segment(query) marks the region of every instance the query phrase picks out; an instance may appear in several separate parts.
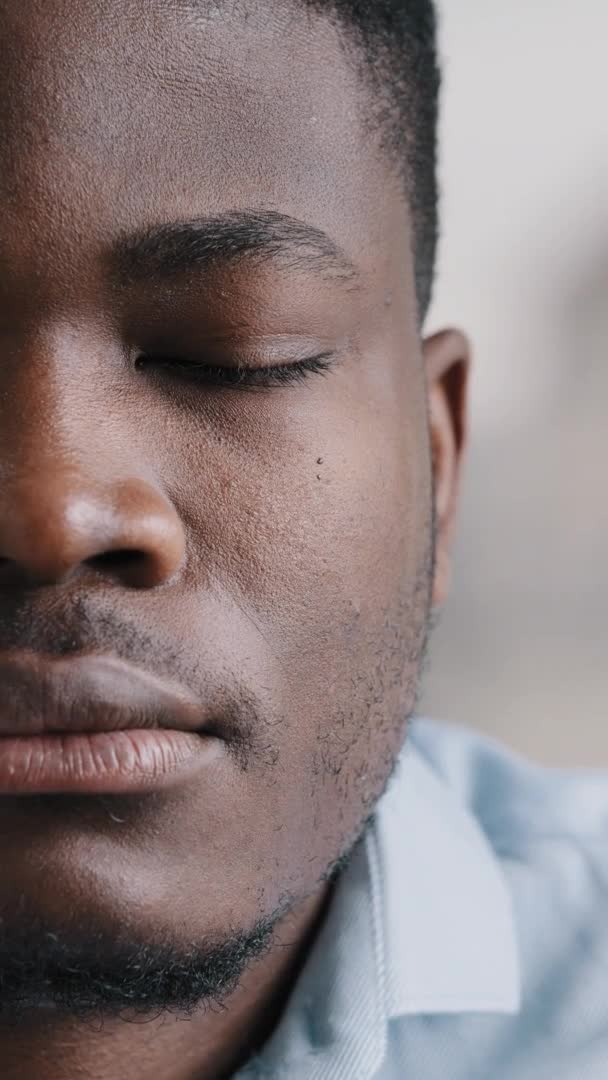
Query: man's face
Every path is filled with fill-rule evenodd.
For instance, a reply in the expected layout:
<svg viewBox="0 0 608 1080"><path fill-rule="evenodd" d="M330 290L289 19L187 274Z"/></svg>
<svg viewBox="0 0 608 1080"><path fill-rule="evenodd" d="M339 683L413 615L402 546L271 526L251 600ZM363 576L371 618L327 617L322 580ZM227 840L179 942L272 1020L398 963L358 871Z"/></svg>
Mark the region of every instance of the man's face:
<svg viewBox="0 0 608 1080"><path fill-rule="evenodd" d="M418 335L408 213L401 186L365 121L367 93L330 25L281 5L222 6L142 0L3 0L0 4L0 266L0 647L68 654L85 649L120 657L183 687L224 735L212 760L183 782L143 795L0 797L0 911L8 921L23 900L53 931L72 913L106 935L130 925L146 940L219 940L312 893L332 862L351 846L387 779L411 709L428 616L431 564L432 485L423 355ZM193 222L206 240L197 264L169 269L153 243L128 257L123 248L154 227ZM325 371L266 386L199 381L186 363L249 369L292 364L319 355ZM299 231L296 222L317 229L317 239Z"/></svg>

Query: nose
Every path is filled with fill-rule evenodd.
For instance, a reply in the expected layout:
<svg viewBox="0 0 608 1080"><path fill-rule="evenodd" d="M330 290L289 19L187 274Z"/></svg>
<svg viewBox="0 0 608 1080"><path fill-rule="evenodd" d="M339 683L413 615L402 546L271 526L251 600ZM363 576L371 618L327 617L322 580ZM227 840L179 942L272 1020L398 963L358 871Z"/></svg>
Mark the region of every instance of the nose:
<svg viewBox="0 0 608 1080"><path fill-rule="evenodd" d="M183 531L178 517L168 500L148 482L130 477L105 485L84 484L82 475L56 467L50 477L40 473L34 478L26 479L5 489L0 499L0 584L20 583L32 585L61 583L88 569L135 588L151 588L164 583L174 576L183 562L185 547Z"/></svg>
<svg viewBox="0 0 608 1080"><path fill-rule="evenodd" d="M53 585L80 576L100 575L128 587L149 589L166 583L178 572L184 560L186 544L181 517L156 480L153 457L159 446L148 434L152 425L134 421L133 400L107 379L117 347L69 323L67 328L51 326L48 330L7 335L0 372L0 586Z"/></svg>
<svg viewBox="0 0 608 1080"><path fill-rule="evenodd" d="M146 480L126 477L102 484L74 469L57 465L51 470L39 469L36 474L3 485L0 497L0 584L43 585L63 582L87 571L110 577L131 588L151 588L169 581L182 565L185 551L184 533L175 510L161 492Z"/></svg>

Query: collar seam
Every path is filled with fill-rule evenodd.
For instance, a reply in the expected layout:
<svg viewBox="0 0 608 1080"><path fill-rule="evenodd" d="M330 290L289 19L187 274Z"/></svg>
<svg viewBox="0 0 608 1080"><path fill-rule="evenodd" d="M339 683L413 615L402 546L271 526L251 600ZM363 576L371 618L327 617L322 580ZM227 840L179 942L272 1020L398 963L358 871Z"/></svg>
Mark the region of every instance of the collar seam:
<svg viewBox="0 0 608 1080"><path fill-rule="evenodd" d="M382 1039L380 1064L385 1060L387 1041L387 1028L389 1019L388 996L388 968L386 954L386 942L384 930L384 884L381 869L381 858L375 827L367 831L365 840L369 878L373 941L376 966L376 979L378 1007L377 1019Z"/></svg>

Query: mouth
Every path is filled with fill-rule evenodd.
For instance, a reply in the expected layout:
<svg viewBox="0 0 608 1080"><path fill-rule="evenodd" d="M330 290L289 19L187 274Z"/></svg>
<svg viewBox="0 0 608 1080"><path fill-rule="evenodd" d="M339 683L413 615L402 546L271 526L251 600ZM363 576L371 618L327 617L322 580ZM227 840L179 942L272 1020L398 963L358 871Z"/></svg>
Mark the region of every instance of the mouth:
<svg viewBox="0 0 608 1080"><path fill-rule="evenodd" d="M155 790L179 783L216 760L222 749L222 740L208 711L188 690L108 655L81 655L68 659L52 659L31 652L11 653L0 653L0 795L73 793L118 794Z"/></svg>

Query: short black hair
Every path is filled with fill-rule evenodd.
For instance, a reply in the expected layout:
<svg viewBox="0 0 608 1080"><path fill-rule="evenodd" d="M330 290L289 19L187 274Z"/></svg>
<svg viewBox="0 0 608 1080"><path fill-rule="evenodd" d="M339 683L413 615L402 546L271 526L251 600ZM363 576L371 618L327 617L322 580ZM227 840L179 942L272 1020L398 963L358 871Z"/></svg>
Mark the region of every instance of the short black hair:
<svg viewBox="0 0 608 1080"><path fill-rule="evenodd" d="M426 314L432 294L438 233L437 136L440 81L436 37L436 14L433 0L301 0L310 9L337 19L360 50L365 62L365 73L372 89L374 122L381 125L384 146L402 172L412 213L418 306L421 320Z"/></svg>

